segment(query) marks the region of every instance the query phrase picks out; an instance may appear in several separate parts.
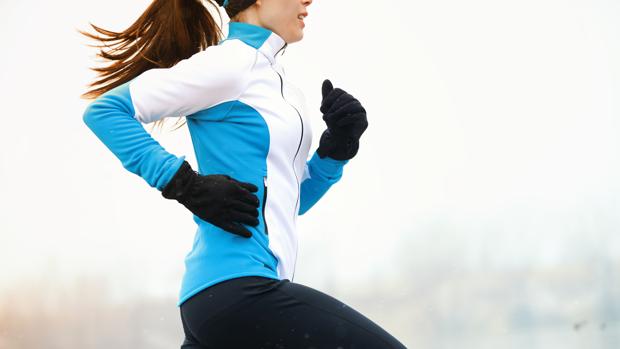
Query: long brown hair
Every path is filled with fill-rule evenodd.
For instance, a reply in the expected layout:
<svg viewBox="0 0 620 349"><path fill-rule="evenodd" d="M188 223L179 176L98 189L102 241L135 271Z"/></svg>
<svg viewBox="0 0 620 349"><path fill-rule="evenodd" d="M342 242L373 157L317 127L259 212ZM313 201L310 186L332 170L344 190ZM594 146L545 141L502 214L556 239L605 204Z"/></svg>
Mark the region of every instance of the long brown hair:
<svg viewBox="0 0 620 349"><path fill-rule="evenodd" d="M109 62L107 66L90 68L98 73L98 78L87 86L91 89L80 96L86 99L94 99L108 91L129 81L151 68L169 68L212 45L216 45L222 38L222 18L217 5L223 5L223 1L205 0L207 4L213 6L220 18L219 27L208 9L201 0L154 0L138 19L125 30L120 32L110 31L89 23L99 35L77 30L82 34L101 43L87 46L100 48L98 56ZM256 0L231 0L225 9L231 20L241 11L253 4ZM154 125L163 125L164 119L159 119Z"/></svg>

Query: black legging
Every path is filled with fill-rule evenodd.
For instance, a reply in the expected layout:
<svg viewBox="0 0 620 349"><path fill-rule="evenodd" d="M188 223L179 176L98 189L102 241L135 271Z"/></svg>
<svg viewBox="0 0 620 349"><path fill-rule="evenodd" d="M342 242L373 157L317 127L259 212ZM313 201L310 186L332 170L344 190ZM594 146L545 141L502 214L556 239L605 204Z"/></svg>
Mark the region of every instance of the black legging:
<svg viewBox="0 0 620 349"><path fill-rule="evenodd" d="M216 284L203 290L183 303L180 310L182 322L186 338L181 349L347 349L401 349L406 347L383 329L355 310L327 294L286 279L280 280L257 276L251 276L232 279Z"/></svg>

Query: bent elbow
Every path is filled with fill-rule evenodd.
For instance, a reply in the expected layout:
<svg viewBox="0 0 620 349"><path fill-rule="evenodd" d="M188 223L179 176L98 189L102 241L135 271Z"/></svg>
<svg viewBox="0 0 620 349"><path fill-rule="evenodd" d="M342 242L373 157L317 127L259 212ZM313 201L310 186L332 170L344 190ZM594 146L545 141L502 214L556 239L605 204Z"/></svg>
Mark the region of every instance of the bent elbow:
<svg viewBox="0 0 620 349"><path fill-rule="evenodd" d="M96 116L95 108L94 106L97 101L95 100L88 105L84 111L82 115L82 119L84 123L85 124L90 128L92 129L95 122Z"/></svg>

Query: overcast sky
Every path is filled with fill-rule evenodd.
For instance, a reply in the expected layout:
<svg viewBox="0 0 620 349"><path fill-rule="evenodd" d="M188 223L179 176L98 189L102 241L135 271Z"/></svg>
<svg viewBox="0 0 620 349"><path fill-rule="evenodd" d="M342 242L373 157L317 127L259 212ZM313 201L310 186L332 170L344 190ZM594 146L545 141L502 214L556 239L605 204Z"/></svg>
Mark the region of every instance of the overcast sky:
<svg viewBox="0 0 620 349"><path fill-rule="evenodd" d="M310 7L303 41L290 45L280 59L291 81L305 92L314 132L313 153L324 126L319 110L321 81L326 78L357 97L368 110L369 128L362 138L359 154L345 167L343 179L307 214L300 218L300 252L295 281L323 287L330 280L362 281L388 272L400 278L411 277L399 264L403 253L422 265L451 261L463 268L539 268L604 256L620 263L620 190L620 120L620 4L617 0L427 1L337 1L315 0ZM51 276L68 280L82 273L107 275L124 284L135 283L138 293L146 282L151 293L176 296L184 266L182 260L191 247L196 224L182 205L165 199L139 177L127 171L81 120L87 101L78 98L95 75L87 68L96 65L95 52L75 30L87 28L89 22L114 30L125 29L151 1L4 1L0 2L0 43L0 90L4 120L0 133L0 241L1 289L13 287L21 280ZM170 152L196 163L187 127L171 132L169 127L152 135Z"/></svg>

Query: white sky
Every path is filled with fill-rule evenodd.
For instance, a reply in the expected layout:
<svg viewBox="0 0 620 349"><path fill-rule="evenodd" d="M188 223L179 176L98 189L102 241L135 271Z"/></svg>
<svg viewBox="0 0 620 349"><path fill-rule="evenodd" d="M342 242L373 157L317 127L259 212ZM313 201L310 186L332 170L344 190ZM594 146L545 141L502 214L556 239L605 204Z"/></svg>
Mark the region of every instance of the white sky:
<svg viewBox="0 0 620 349"><path fill-rule="evenodd" d="M320 286L338 280L358 281L386 273L405 279L411 276L400 260L404 255L424 267L450 262L462 268L540 268L605 256L619 263L620 243L620 159L620 104L620 3L614 0L430 1L315 1L309 8L304 40L289 46L281 60L290 79L305 92L309 109L315 113L313 153L324 126L319 110L321 81L325 78L356 96L368 110L369 128L362 138L360 153L346 166L343 179L300 221L301 245L295 281ZM78 98L94 75L87 67L96 66L95 52L77 32L91 22L112 30L125 29L151 1L5 1L0 1L0 43L0 90L5 124L0 130L0 289L12 287L22 280L53 275L55 280L68 280L85 273L100 273L141 293L144 282L152 293L176 296L185 258L196 230L189 211L177 203L164 199L142 179L126 171L81 120L87 102ZM173 132L155 133L154 137L170 152L196 162L186 127Z"/></svg>

